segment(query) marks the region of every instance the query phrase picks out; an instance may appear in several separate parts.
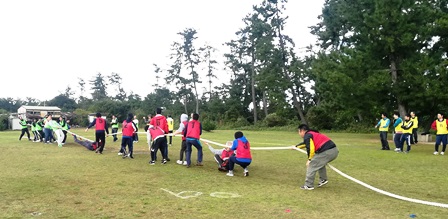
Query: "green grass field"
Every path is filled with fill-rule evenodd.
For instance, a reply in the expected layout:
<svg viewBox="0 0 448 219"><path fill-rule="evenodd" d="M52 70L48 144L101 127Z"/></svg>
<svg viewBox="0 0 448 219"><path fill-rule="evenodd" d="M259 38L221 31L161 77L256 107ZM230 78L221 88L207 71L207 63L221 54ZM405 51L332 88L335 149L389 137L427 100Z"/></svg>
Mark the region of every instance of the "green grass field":
<svg viewBox="0 0 448 219"><path fill-rule="evenodd" d="M306 155L293 150L253 151L249 177L243 177L241 167L236 168L234 178L217 171L217 165L208 149L204 147L204 166L188 168L175 163L179 156L180 138L175 136L173 146L169 148L171 161L165 165L158 163L152 167L148 164L149 154L145 136L140 135L140 142L135 145L135 159L123 159L117 155L119 143L113 143L111 137L107 138L106 148L103 155L96 154L73 142L73 138L69 135L68 142L62 149L56 146L30 142L26 140L18 141L19 131L0 132L1 146L0 163L2 170L0 181L0 218L408 218L413 213L419 218L447 218L448 209L407 202L376 193L345 178L328 168L329 184L311 191L305 191L298 188L304 184ZM335 141L340 151L339 157L331 164L345 173L380 189L406 197L448 204L448 156L433 156L434 143L420 143L408 154L399 154L392 151L380 151L379 135L330 133L330 137ZM244 131L252 147L283 146L293 145L303 140L294 132L264 131ZM203 134L203 138L222 143L232 139L234 131L218 131ZM80 128L73 132L93 138L94 131L85 132ZM192 160L196 160L196 152L194 148ZM394 142L390 141L391 149Z"/></svg>

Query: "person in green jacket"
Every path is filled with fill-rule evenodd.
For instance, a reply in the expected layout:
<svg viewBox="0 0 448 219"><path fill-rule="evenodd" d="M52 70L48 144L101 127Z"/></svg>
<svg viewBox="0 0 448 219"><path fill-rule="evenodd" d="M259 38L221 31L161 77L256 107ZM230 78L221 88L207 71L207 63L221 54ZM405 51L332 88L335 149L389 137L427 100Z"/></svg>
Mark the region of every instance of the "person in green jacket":
<svg viewBox="0 0 448 219"><path fill-rule="evenodd" d="M112 115L111 125L113 138L113 142L116 142L118 140L117 135L118 130L119 126L118 124L118 120L115 115Z"/></svg>
<svg viewBox="0 0 448 219"><path fill-rule="evenodd" d="M39 119L36 123L36 130L39 134L40 140L39 138L40 142L44 142L44 131L43 133L44 124L42 120L43 119Z"/></svg>
<svg viewBox="0 0 448 219"><path fill-rule="evenodd" d="M68 129L68 124L65 117L60 117L59 120L59 125L62 127L63 139L61 144L64 145L67 137L67 131L69 128Z"/></svg>
<svg viewBox="0 0 448 219"><path fill-rule="evenodd" d="M28 129L28 125L26 120L20 116L19 117L20 120L19 123L21 126L21 134L19 138L20 141L26 132L29 141L31 141L30 134Z"/></svg>

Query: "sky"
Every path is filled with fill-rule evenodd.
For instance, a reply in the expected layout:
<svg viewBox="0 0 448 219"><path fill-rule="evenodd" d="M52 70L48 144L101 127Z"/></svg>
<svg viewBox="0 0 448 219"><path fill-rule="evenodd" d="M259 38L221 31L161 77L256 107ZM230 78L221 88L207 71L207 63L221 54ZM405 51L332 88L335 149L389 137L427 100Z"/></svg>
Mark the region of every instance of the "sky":
<svg viewBox="0 0 448 219"><path fill-rule="evenodd" d="M0 74L3 82L0 88L0 98L10 97L24 100L27 96L42 101L51 99L65 91L69 85L73 90L79 91L78 81L80 77L88 83L98 72L105 76L115 72L122 77L124 90L144 97L152 91L155 82L154 63L163 69L167 69L171 61L168 57L172 43L180 40L178 33L187 28L194 28L198 32L195 44L197 48L205 44L209 44L218 50L215 55L216 59L220 64L215 72L218 77L216 85L229 82L230 75L223 69L223 54L228 50L222 44L236 38L235 32L244 26L242 19L252 11L252 6L260 4L263 0L165 0L161 1L147 0L38 0L16 0L12 1L0 1ZM284 33L290 36L295 42L297 51L303 51L303 47L316 43L316 39L310 32L309 27L318 23L318 17L321 13L324 0L305 1L301 0L289 0L286 6L285 15L289 16ZM109 87L109 93L114 94L113 88ZM207 85L203 83L198 90ZM75 96L80 96L78 91Z"/></svg>

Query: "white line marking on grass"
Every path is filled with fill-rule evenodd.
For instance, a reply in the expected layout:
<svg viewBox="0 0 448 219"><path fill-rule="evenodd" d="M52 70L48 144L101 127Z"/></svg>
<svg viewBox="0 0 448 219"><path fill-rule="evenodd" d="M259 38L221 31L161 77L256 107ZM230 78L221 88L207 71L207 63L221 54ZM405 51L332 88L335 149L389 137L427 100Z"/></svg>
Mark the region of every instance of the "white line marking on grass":
<svg viewBox="0 0 448 219"><path fill-rule="evenodd" d="M185 199L197 197L201 195L203 194L201 192L193 191L183 191L179 193L175 193L169 190L162 188L160 188L164 191L168 192L170 194L182 199ZM189 194L187 193L192 193L192 195L183 195L185 194Z"/></svg>
<svg viewBox="0 0 448 219"><path fill-rule="evenodd" d="M214 192L210 194L210 196L218 198L235 198L242 197L238 194L232 193L222 192Z"/></svg>
<svg viewBox="0 0 448 219"><path fill-rule="evenodd" d="M329 167L342 176L350 180L367 188L374 191L387 196L401 200L415 203L422 204L439 207L446 208L448 208L448 204L433 202L416 199L406 197L398 195L379 189L361 181L346 174L336 168L330 164L328 164ZM294 149L306 154L306 151L303 150L298 148L294 147Z"/></svg>

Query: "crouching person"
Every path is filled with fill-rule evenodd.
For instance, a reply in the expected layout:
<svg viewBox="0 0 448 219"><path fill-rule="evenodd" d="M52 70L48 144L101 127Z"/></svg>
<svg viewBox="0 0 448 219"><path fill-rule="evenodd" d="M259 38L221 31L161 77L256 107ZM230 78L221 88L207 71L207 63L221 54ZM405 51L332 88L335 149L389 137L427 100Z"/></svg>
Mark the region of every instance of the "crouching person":
<svg viewBox="0 0 448 219"><path fill-rule="evenodd" d="M231 150L236 151L236 154L232 155L229 159L228 167L229 173L228 171L227 176L234 176L233 172L234 168L234 165L237 164L244 168L244 176L249 176L248 166L251 164L252 159L250 149L250 144L241 131L239 131L234 133L235 140L234 140L232 145Z"/></svg>
<svg viewBox="0 0 448 219"><path fill-rule="evenodd" d="M314 130L311 130L307 125L303 124L298 127L298 132L300 136L304 139L304 141L308 156L308 160L306 164L307 170L305 184L299 188L306 190L314 190L314 183L316 172L319 172L320 182L319 180L318 188L328 183L328 180L326 170L326 165L330 162L337 158L339 152L335 144L331 139L324 135Z"/></svg>
<svg viewBox="0 0 448 219"><path fill-rule="evenodd" d="M215 160L218 164L218 170L221 171L225 172L226 171L229 169L229 161L230 157L234 154L234 151L229 148L232 146L232 142L230 142L231 144L224 148L220 150L219 149L215 149L206 142L210 150L214 155L214 158Z"/></svg>

